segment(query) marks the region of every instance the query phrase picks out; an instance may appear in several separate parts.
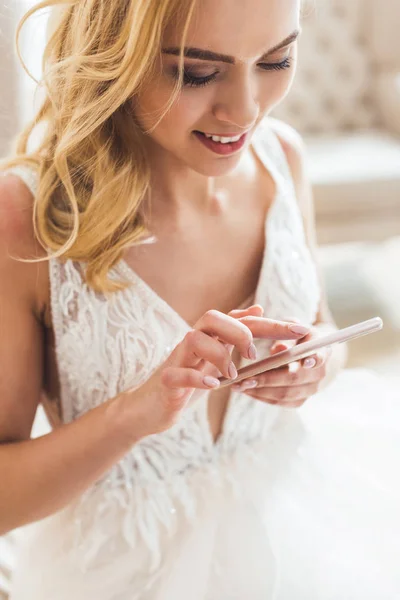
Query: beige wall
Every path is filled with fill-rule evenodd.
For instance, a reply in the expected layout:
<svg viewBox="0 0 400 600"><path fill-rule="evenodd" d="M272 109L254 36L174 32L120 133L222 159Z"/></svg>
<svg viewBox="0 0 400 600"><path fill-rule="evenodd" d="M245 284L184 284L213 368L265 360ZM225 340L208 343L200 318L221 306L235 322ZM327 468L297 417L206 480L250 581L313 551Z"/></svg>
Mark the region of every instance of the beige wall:
<svg viewBox="0 0 400 600"><path fill-rule="evenodd" d="M17 133L19 124L18 107L19 103L18 98L18 85L16 71L17 58L14 48L15 44L14 39L15 35L16 15L15 6L13 2L4 2L4 0L0 0L0 156L4 156L8 151L11 139Z"/></svg>

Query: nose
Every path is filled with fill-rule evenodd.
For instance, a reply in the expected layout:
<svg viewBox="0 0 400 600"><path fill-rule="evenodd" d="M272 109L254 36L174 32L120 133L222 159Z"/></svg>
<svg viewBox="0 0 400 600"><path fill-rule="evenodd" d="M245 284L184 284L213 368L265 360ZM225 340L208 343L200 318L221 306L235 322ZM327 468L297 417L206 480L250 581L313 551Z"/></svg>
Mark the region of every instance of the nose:
<svg viewBox="0 0 400 600"><path fill-rule="evenodd" d="M220 121L228 123L244 130L250 129L257 120L260 110L258 99L257 86L257 82L253 74L246 73L242 73L230 81L226 83L215 102L213 108L213 115Z"/></svg>

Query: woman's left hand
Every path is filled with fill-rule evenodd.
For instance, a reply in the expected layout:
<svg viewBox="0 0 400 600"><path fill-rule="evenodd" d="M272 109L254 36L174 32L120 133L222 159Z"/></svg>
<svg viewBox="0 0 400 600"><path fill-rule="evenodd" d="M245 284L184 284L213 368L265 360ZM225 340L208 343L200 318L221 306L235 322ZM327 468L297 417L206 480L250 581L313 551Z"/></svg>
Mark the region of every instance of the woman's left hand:
<svg viewBox="0 0 400 600"><path fill-rule="evenodd" d="M231 386L235 390L239 390L254 398L261 400L270 404L291 408L299 408L307 399L316 394L327 373L327 363L332 352L330 346L319 350L315 353L300 361L295 361L286 366L274 369L250 378ZM275 354L292 346L306 342L321 336L323 334L316 327L312 327L310 333L294 343L288 341L282 342L276 341L271 348L270 353ZM296 319L290 318L291 322L300 322Z"/></svg>

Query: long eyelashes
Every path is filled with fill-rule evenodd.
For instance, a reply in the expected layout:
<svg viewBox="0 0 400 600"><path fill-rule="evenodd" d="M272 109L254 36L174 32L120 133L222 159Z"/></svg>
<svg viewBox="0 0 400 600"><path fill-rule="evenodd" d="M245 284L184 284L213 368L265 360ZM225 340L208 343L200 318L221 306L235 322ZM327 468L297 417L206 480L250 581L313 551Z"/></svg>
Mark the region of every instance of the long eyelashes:
<svg viewBox="0 0 400 600"><path fill-rule="evenodd" d="M202 77L197 77L193 75L188 71L184 69L183 76L183 85L187 87L202 87L207 85L213 82L219 73L215 73L211 75ZM278 63L259 63L258 65L262 70L267 71L278 71L287 69L291 67L291 57L287 57L282 61ZM174 77L177 78L179 77L178 70L174 71Z"/></svg>
<svg viewBox="0 0 400 600"><path fill-rule="evenodd" d="M274 63L270 64L266 63L259 63L260 68L264 69L265 70L280 70L290 68L292 58L290 57L286 57L282 62L278 63Z"/></svg>

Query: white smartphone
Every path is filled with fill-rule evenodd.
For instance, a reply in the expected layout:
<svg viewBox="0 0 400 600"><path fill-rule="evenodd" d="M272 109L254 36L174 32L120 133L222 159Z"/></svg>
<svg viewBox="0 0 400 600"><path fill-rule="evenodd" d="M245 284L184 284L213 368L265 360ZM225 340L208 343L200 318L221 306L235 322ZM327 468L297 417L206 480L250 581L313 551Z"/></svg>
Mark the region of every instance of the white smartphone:
<svg viewBox="0 0 400 600"><path fill-rule="evenodd" d="M301 343L297 345L239 369L237 378L233 379L229 379L224 377L219 378L220 384L219 389L248 378L279 367L284 366L290 363L304 358L312 354L317 350L338 343L346 342L361 336L366 335L381 330L383 326L382 318L376 317L322 336L307 342Z"/></svg>

